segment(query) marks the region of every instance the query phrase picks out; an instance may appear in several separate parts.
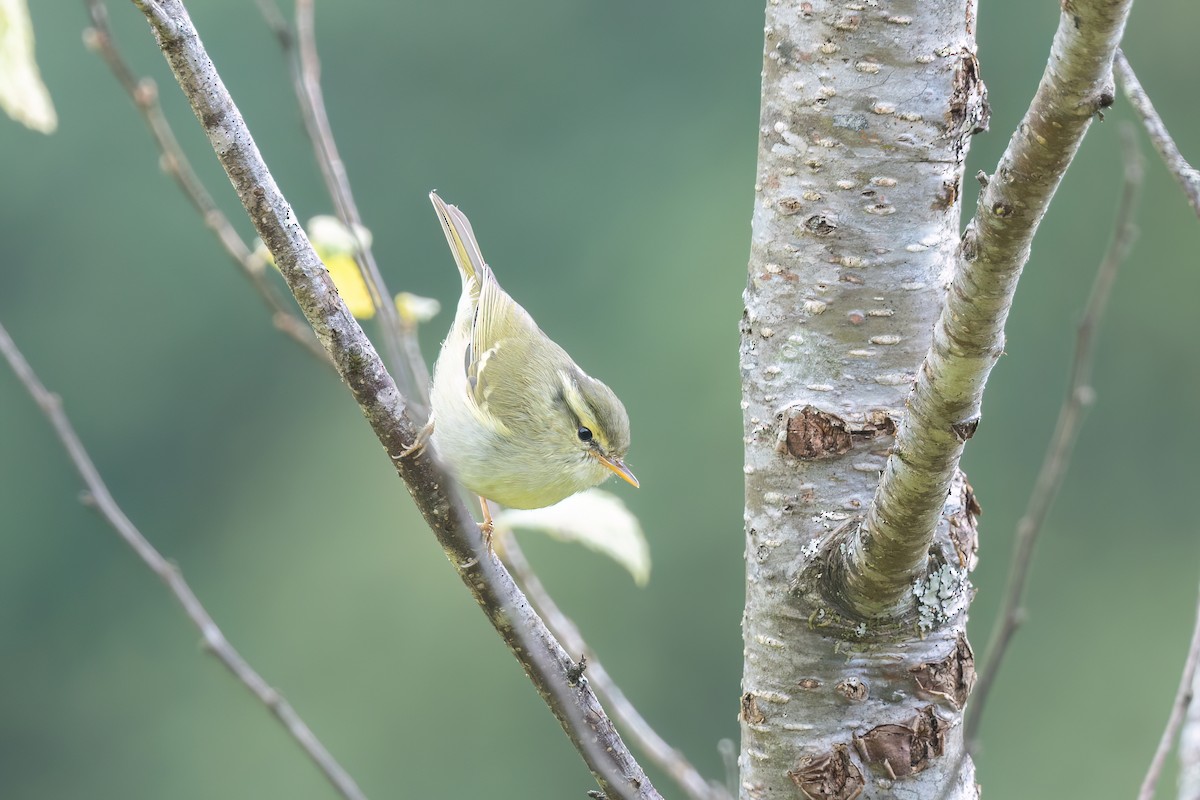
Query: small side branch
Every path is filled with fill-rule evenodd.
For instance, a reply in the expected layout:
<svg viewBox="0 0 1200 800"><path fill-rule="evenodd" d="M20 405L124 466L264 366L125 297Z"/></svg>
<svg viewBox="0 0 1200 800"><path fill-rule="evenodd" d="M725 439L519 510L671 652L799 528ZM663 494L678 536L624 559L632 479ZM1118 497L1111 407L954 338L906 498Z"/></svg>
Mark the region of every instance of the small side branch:
<svg viewBox="0 0 1200 800"><path fill-rule="evenodd" d="M327 778L337 792L347 800L367 800L353 778L343 769L282 695L265 681L229 642L184 579L178 567L163 557L127 517L112 496L62 408L59 398L46 389L4 328L0 324L0 351L24 387L50 422L75 468L88 490L88 501L148 568L166 585L175 599L201 634L205 647L264 705Z"/></svg>
<svg viewBox="0 0 1200 800"><path fill-rule="evenodd" d="M1063 10L1046 71L1031 104L981 197L977 211L960 244L955 273L930 347L909 398L908 408L866 518L844 559L842 595L853 611L866 618L895 614L911 597L911 587L924 571L929 548L964 447L979 423L982 395L990 370L1003 351L1004 328L1020 273L1027 260L1033 236L1093 117L1113 102L1111 64L1132 0L1076 0Z"/></svg>
<svg viewBox="0 0 1200 800"><path fill-rule="evenodd" d="M273 324L323 363L329 364L327 355L309 328L290 308L267 278L264 262L242 240L228 218L218 207L192 168L159 105L157 87L152 79L137 77L121 54L109 28L107 6L100 0L86 0L92 27L84 34L88 46L99 54L134 104L150 132L160 153L161 167L173 180L215 236L226 253L253 286L271 313Z"/></svg>
<svg viewBox="0 0 1200 800"><path fill-rule="evenodd" d="M1196 619L1182 675L1169 718L1159 742L1154 756L1139 791L1138 800L1153 800L1159 778L1167 757L1178 735L1185 716L1193 702L1193 690L1200 654L1200 603L1196 610ZM1194 797L1195 795L1184 795L1180 797Z"/></svg>
<svg viewBox="0 0 1200 800"><path fill-rule="evenodd" d="M238 109L205 50L181 0L133 0L150 23L158 44L256 229L273 256L301 308L328 353L457 573L519 662L608 797L630 800L657 800L661 798L612 725L589 686L569 680L574 663L533 610L499 560L485 548L477 527L461 501L451 494L452 481L427 454L404 455L417 436L417 427L407 410L409 406L360 326L349 312L270 173Z"/></svg>
<svg viewBox="0 0 1200 800"><path fill-rule="evenodd" d="M1026 510L1017 525L1013 555L1000 612L985 651L985 659L978 671L979 678L972 696L965 732L968 749L974 750L981 720L999 669L1012 638L1024 618L1023 600L1035 546L1053 503L1059 492L1082 421L1093 394L1090 383L1097 328L1102 318L1119 268L1128 256L1136 236L1135 213L1143 175L1143 163L1131 130L1126 128L1123 132L1125 159L1125 176L1116 218L1114 237L1096 273L1086 308L1077 329L1075 348L1065 397Z"/></svg>
<svg viewBox="0 0 1200 800"><path fill-rule="evenodd" d="M1123 52L1118 50L1114 62L1114 71L1135 111L1140 118L1155 148L1163 159L1168 169L1180 184L1194 212L1200 217L1200 170L1193 168L1183 156L1137 78Z"/></svg>
<svg viewBox="0 0 1200 800"><path fill-rule="evenodd" d="M1177 797L1181 800L1194 800L1200 796L1200 703L1195 702L1195 698L1200 694L1200 670L1193 678L1190 697L1180 731L1178 752L1179 772Z"/></svg>
<svg viewBox="0 0 1200 800"><path fill-rule="evenodd" d="M316 44L313 0L298 0L295 4L295 29L290 31L272 0L259 0L260 10L290 62L294 89L306 131L313 145L316 161L338 218L351 229L363 224L344 163L338 150L324 101L320 81L320 62ZM368 244L356 251L355 257L376 307L389 364L397 371L401 389L415 406L414 415L423 419L428 405L428 373L415 336L415 329L401 320L371 248Z"/></svg>
<svg viewBox="0 0 1200 800"><path fill-rule="evenodd" d="M568 651L580 654L581 660L586 657L586 677L599 694L604 697L610 706L615 720L660 768L674 780L691 800L732 800L732 796L722 787L708 782L682 753L668 744L630 702L585 641L575 623L561 611L527 560L514 535L510 534L503 540L503 557L523 590L545 620L547 625Z"/></svg>

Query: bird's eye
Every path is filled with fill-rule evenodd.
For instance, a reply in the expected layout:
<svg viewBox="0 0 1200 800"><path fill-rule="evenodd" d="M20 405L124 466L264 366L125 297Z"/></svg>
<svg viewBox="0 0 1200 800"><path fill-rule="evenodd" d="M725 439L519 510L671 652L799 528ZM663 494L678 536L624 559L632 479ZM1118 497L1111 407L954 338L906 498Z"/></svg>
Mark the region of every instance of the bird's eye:
<svg viewBox="0 0 1200 800"><path fill-rule="evenodd" d="M579 439L584 442L590 442L593 438L593 434L591 430L584 426L578 427L577 434Z"/></svg>

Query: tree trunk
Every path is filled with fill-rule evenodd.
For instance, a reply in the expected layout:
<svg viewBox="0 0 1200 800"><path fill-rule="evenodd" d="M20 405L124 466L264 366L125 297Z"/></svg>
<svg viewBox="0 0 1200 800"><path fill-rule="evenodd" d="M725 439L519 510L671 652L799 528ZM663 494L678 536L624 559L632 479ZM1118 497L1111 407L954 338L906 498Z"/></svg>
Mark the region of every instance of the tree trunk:
<svg viewBox="0 0 1200 800"><path fill-rule="evenodd" d="M870 553L860 574L842 575L839 549L854 546L853 534L871 503L913 380L929 345L958 248L964 159L970 135L986 125L986 103L975 54L973 1L852 5L771 0L767 6L758 170L741 347L745 441L747 567L740 796L745 800L773 797L892 797L902 786L909 797L937 797L951 780L947 798L977 797L972 761L962 757L962 709L974 678L973 657L965 633L978 508L961 474L952 487L932 548L900 597L882 598L874 609L849 596L846 588L871 584Z"/></svg>

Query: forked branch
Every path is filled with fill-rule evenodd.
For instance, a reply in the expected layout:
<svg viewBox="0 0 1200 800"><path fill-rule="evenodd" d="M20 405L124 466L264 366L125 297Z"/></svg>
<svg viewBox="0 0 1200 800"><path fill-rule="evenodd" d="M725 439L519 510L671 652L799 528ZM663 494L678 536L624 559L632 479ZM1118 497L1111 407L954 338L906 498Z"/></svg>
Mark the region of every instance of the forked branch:
<svg viewBox="0 0 1200 800"><path fill-rule="evenodd" d="M504 559L523 590L556 636L571 651L586 656L586 676L612 709L613 716L635 743L647 754L651 761L668 774L691 800L732 800L732 796L722 787L707 781L682 753L671 746L657 733L628 699L587 645L575 623L561 611L527 560L514 535L510 533L505 537L502 550Z"/></svg>
<svg viewBox="0 0 1200 800"><path fill-rule="evenodd" d="M85 0L92 25L85 33L85 42L98 53L134 104L150 132L159 151L161 168L171 177L217 239L226 253L253 286L270 311L274 325L324 363L328 363L327 355L315 338L312 331L292 310L269 280L265 264L241 238L230 221L217 205L192 168L158 102L157 85L150 79L137 76L121 54L110 29L106 5L100 0Z"/></svg>
<svg viewBox="0 0 1200 800"><path fill-rule="evenodd" d="M323 97L320 80L320 61L317 53L313 0L298 0L295 4L295 29L290 29L272 0L259 0L260 10L288 59L294 90L307 134L312 144L316 161L337 216L350 230L363 224L346 169L335 140ZM428 372L419 349L414 328L401 320L369 243L364 243L354 254L375 306L389 364L396 373L400 387L413 406L414 416L425 419L428 402Z"/></svg>
<svg viewBox="0 0 1200 800"><path fill-rule="evenodd" d="M975 750L980 723L999 669L1011 641L1025 615L1023 604L1025 587L1032 565L1034 549L1054 501L1058 494L1087 408L1092 398L1091 375L1097 332L1120 265L1127 259L1136 235L1135 213L1143 175L1143 163L1130 127L1122 131L1125 157L1125 176L1115 221L1113 238L1095 276L1087 303L1078 327L1065 397L1025 512L1018 522L1011 564L998 618L990 635L967 717L965 733L968 751Z"/></svg>
<svg viewBox="0 0 1200 800"><path fill-rule="evenodd" d="M863 617L886 616L902 608L916 579L923 574L929 548L965 444L979 423L983 389L994 364L1004 350L1004 328L1020 273L1029 256L1031 241L1056 190L1094 116L1113 102L1112 62L1132 0L1078 0L1064 5L1047 68L1032 102L980 197L978 211L961 240L954 274L929 352L918 374L896 441L865 520L844 556L845 600Z"/></svg>
<svg viewBox="0 0 1200 800"><path fill-rule="evenodd" d="M1200 217L1200 171L1191 166L1180 151L1122 51L1118 51L1114 61L1114 70L1131 104L1141 120L1155 148L1162 158L1168 169L1180 184L1194 212Z"/></svg>
<svg viewBox="0 0 1200 800"><path fill-rule="evenodd" d="M407 412L407 404L372 345L340 299L333 284L265 164L238 110L205 50L181 0L133 0L147 18L164 55L243 204L307 318L351 392L457 572L525 670L608 797L650 800L660 797L626 747L587 684L571 680L575 664L535 614L498 559L484 548L478 530L462 503L448 491L452 482L427 454L401 457L417 436L417 427Z"/></svg>

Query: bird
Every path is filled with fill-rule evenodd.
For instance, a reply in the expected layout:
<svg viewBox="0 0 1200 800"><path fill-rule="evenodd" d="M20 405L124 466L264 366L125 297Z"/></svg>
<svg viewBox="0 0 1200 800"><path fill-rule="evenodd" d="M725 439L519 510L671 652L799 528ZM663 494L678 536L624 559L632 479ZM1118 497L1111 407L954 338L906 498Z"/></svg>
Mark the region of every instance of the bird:
<svg viewBox="0 0 1200 800"><path fill-rule="evenodd" d="M584 372L563 348L542 331L527 311L502 289L482 253L466 214L431 191L430 198L461 276L462 290L454 320L435 362L430 393L431 416L411 450L430 444L436 457L465 488L480 497L484 520L481 526L490 547L492 522L487 500L514 509L543 508L598 484L615 474L636 488L641 485L624 461L630 445L630 422L624 405L608 386Z"/></svg>

